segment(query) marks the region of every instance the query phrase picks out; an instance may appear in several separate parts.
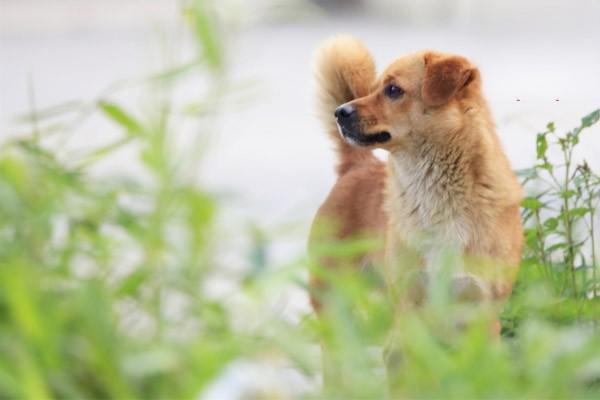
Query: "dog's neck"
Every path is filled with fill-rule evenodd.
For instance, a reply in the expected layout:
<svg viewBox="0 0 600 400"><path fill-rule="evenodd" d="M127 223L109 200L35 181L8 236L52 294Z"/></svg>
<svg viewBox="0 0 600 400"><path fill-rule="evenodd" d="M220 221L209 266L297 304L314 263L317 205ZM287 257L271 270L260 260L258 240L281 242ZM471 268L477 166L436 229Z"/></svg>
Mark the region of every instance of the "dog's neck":
<svg viewBox="0 0 600 400"><path fill-rule="evenodd" d="M391 152L389 160L390 175L388 185L387 208L391 219L398 218L394 225L405 232L399 232L408 240L422 240L443 238L445 242L450 241L461 247L469 240L468 235L470 222L467 217L467 209L472 207L473 188L476 183L477 169L480 155L478 137L463 129L455 132L437 132L433 135L427 134L412 134L409 147ZM435 139L443 136L443 140Z"/></svg>

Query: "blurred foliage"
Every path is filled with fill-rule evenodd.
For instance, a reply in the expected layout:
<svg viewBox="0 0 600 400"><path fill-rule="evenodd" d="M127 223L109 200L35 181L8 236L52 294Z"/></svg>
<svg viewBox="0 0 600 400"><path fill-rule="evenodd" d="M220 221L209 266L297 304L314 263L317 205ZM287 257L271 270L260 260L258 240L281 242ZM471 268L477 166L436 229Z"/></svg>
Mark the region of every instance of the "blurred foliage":
<svg viewBox="0 0 600 400"><path fill-rule="evenodd" d="M207 80L219 74L223 60L216 34L210 25L209 6L196 1L189 24L198 45L197 55L182 68L175 68L146 83L153 87L148 95L159 100L144 118L138 118L122 106L104 98L89 105L76 105L82 114L98 113L117 127L120 135L115 141L82 154L59 157L60 150L44 144L47 135L57 135L52 120L65 111L61 107L45 112L32 113L26 120L35 121L31 135L11 140L3 145L0 156L0 352L0 398L83 398L196 397L232 358L240 356L241 340L231 329L222 304L201 295L200 285L211 270L210 244L216 209L215 200L186 176L186 169L197 169L197 148L192 146L188 154L177 153L171 143L174 128L182 117L170 102L169 96L176 86L188 82L183 77ZM144 173L133 176L123 173L104 176L94 173L93 166L125 148L136 155Z"/></svg>
<svg viewBox="0 0 600 400"><path fill-rule="evenodd" d="M202 106L222 96L226 62L222 32L210 1L184 2L184 15L197 47L192 59L148 79L148 96L158 100L141 114L106 96L90 104L74 103L32 113L23 120L31 123L31 134L4 142L0 156L0 398L201 398L240 360L252 360L260 364L281 360L307 378L307 388L293 392L286 384L239 394L238 398L387 398L391 387L400 398L598 398L600 394L600 336L598 332L597 234L594 224L597 218L600 179L585 162L577 164L573 152L583 132L598 122L600 110L587 115L578 127L561 137L552 123L537 138L537 165L521 173L530 196L523 201L527 244L517 288L502 313L503 335L501 341L489 336L490 309L449 302L442 283L421 309L396 315L390 307L378 275L327 271L303 258L287 266L271 266L266 250L272 238L253 226L247 272L229 278L244 306L209 294L214 277L221 272L214 243L221 240L217 224L220 203L193 180L202 155L197 145L176 150L173 138L185 119L197 122L199 136L205 133L215 107ZM99 115L118 131L115 141L75 155L64 156L61 146L48 144L47 138L62 130L53 122L57 115L75 112ZM299 323L268 307L276 293L304 287L307 268L330 285L323 318L308 314ZM331 347L342 378L335 384L320 390L321 362L315 355L320 341ZM125 149L133 153L143 172L132 176L117 168L113 174L98 174L94 168ZM187 85L197 79L206 87L192 113L181 112L171 97L176 88ZM374 243L358 242L322 244L322 254L349 261ZM402 351L397 372L386 379L381 354L394 326L394 341ZM456 330L456 320L469 320L466 328ZM551 158L552 148L558 147L559 161Z"/></svg>

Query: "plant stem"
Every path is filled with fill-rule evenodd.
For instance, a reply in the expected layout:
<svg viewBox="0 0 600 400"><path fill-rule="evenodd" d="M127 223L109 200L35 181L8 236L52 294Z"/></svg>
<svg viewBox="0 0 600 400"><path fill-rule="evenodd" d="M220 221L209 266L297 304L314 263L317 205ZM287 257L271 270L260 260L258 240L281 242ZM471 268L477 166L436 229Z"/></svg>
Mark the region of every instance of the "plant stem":
<svg viewBox="0 0 600 400"><path fill-rule="evenodd" d="M572 222L569 213L570 209L569 205L568 196L570 178L571 156L572 148L568 149L567 150L568 142L562 146L562 147L565 164L563 205L563 212L562 212L565 228L565 233L568 247L567 248L567 264L570 269L571 275L571 280L573 295L577 298L577 290L575 268L575 259L572 226Z"/></svg>
<svg viewBox="0 0 600 400"><path fill-rule="evenodd" d="M597 264L596 257L595 234L595 229L594 225L595 221L595 210L593 202L593 198L594 190L590 189L589 182L589 174L588 169L585 176L585 181L586 190L588 195L587 200L587 205L590 211L590 226L589 231L591 243L591 259L592 269L593 291L593 297L595 298L597 295Z"/></svg>
<svg viewBox="0 0 600 400"><path fill-rule="evenodd" d="M539 213L539 209L535 209L533 212L535 223L536 229L536 233L538 244L539 252L539 256L542 262L544 268L543 268L547 278L551 278L551 274L549 266L547 264L547 260L545 250L545 244L543 230L541 222L540 214Z"/></svg>

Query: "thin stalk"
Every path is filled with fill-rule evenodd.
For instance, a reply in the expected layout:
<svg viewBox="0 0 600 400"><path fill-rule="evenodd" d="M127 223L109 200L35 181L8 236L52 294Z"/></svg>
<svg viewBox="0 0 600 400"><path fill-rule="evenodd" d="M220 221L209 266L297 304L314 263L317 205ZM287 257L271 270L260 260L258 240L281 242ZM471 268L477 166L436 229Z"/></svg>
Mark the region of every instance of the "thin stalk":
<svg viewBox="0 0 600 400"><path fill-rule="evenodd" d="M545 249L545 244L543 230L541 222L540 214L539 213L539 209L535 209L533 212L536 230L536 234L538 245L540 258L542 261L544 273L545 273L547 278L551 278L551 274L550 269L547 263L547 259Z"/></svg>
<svg viewBox="0 0 600 400"><path fill-rule="evenodd" d="M562 214L565 227L565 231L567 243L567 256L568 254L567 264L570 268L571 272L571 283L574 296L577 297L577 286L576 282L574 246L572 233L572 223L571 218L569 215L570 208L568 198L567 196L563 196L563 210ZM563 187L566 194L569 190L571 159L571 150L567 148L568 144L562 144L562 148L565 165L564 183Z"/></svg>
<svg viewBox="0 0 600 400"><path fill-rule="evenodd" d="M593 297L595 298L597 295L597 261L596 256L595 233L595 229L594 225L595 219L595 210L593 202L593 198L594 190L590 189L589 182L589 169L585 176L585 185L588 196L587 199L587 205L590 211L590 223L589 232L591 243L591 257L592 269L593 291Z"/></svg>
<svg viewBox="0 0 600 400"><path fill-rule="evenodd" d="M35 95L33 80L31 73L29 73L28 78L28 97L29 105L31 113L31 121L32 131L35 143L37 144L39 143L40 133L38 117L38 111L37 111Z"/></svg>
<svg viewBox="0 0 600 400"><path fill-rule="evenodd" d="M594 297L598 296L597 287L598 287L597 282L598 284L597 277L597 263L595 246L595 238L594 219L595 213L593 210L590 215L591 223L590 233L592 250L591 252L592 254L592 276L594 284L593 295Z"/></svg>

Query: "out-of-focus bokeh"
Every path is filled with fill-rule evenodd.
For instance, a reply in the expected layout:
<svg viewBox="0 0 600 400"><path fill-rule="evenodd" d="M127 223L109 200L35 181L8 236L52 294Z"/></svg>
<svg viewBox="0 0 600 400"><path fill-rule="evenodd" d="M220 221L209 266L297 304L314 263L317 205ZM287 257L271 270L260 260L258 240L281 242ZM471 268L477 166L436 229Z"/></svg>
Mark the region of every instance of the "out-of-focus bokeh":
<svg viewBox="0 0 600 400"><path fill-rule="evenodd" d="M486 93L495 115L501 137L515 167L523 167L532 161L533 135L551 119L564 128L573 125L582 113L600 104L600 25L597 20L600 5L597 1L489 0L407 1L316 0L312 1L223 1L223 17L229 21L232 31L228 51L232 76L249 86L240 86L243 100L223 110L220 127L207 153L205 176L214 189L230 194L238 206L239 217L274 223L290 217L304 219L315 210L333 182L333 155L314 113L310 66L313 51L323 39L340 32L351 33L362 39L372 51L379 66L383 67L402 53L428 48L463 54L473 60L481 69ZM3 135L15 132L12 117L31 108L30 94L34 90L36 107L41 108L71 100L94 97L116 81L133 77L157 67L161 59L159 26L174 26L181 5L176 1L112 0L101 1L48 0L0 0L0 130ZM594 163L593 145L600 146L600 138L590 142L588 158ZM92 129L89 134L102 134Z"/></svg>

